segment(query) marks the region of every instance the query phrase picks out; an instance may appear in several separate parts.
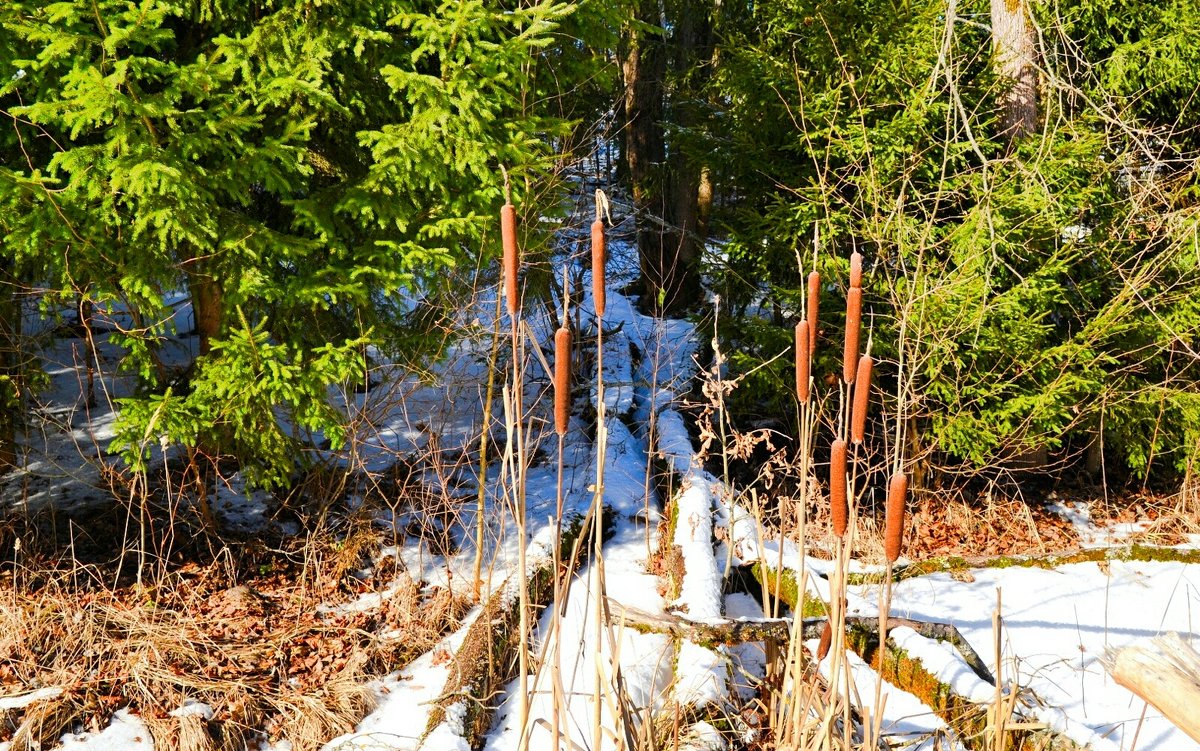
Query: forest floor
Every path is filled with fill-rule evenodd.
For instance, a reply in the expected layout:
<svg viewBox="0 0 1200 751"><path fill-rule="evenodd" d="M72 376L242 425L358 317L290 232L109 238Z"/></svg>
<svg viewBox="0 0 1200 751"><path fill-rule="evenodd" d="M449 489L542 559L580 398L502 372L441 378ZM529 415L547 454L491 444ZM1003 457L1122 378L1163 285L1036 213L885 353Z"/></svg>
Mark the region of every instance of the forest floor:
<svg viewBox="0 0 1200 751"><path fill-rule="evenodd" d="M484 395L492 372L496 393L513 372L506 328L494 337L495 288L484 288L463 315L461 337L431 373L380 364L368 390L339 395L354 430L349 451L330 453L286 494L247 490L235 468L218 466L199 473L176 448L163 443L146 475L134 475L108 454L117 398L131 393L132 380L114 369L121 352L100 331L94 406L88 406L85 343L72 330L44 331L43 356L51 382L24 437L25 467L0 479L0 751L61 748L92 751L254 749L274 751L553 747L556 731L567 748L620 747L765 748L764 641L721 645L628 625L643 614L713 624L765 617L759 586L731 574L759 564L808 574L804 590L825 603L830 600L830 535L819 507L809 510L806 555L776 531L780 517L707 471L694 420L695 380L718 385L724 373L695 363L700 336L691 322L645 317L619 289L636 275L628 218L619 205L610 235L610 288L600 341L580 255L563 258L575 280L579 337L574 416L561 444L553 432L549 388L555 305L526 311L528 350L521 362L525 468L511 462L500 396L484 431ZM1194 633L1193 607L1200 609L1200 490L1186 496L971 498L923 496L914 507L904 560L915 564L892 587L891 614L916 621L953 624L1006 687L1020 717L1094 750L1186 751L1200 746L1110 678L1100 662L1106 650L1172 631ZM555 551L558 536L585 517L601 501L605 535L602 556L587 555L530 628L529 702L507 673L483 695L463 694L463 676L483 662L516 660L515 654L469 651L478 623L498 615L481 604L516 594L523 533L527 573L548 559L554 572L571 568ZM916 749L979 747L918 697L889 684L878 688L876 671L852 654L847 657L859 706L881 715L884 734L896 746ZM901 626L890 631L891 642L958 695L985 706L997 692L948 645ZM879 612L882 543L873 518L859 518L847 614L871 618ZM577 216L564 223L563 248L578 247L587 221ZM195 340L180 336L168 345L171 361L187 363ZM188 301L179 299L179 331L187 331ZM523 478L523 500L512 492L517 471ZM480 436L489 453L481 471Z"/></svg>

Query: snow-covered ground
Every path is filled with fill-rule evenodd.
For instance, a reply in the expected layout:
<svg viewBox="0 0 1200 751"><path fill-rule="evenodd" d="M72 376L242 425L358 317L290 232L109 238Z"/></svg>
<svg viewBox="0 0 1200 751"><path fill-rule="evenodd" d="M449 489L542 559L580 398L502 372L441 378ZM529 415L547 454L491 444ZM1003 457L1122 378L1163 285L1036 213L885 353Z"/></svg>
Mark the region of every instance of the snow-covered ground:
<svg viewBox="0 0 1200 751"><path fill-rule="evenodd" d="M728 490L699 466L678 403L693 372L697 334L688 322L648 318L614 288L607 299L602 396L581 373L576 403L604 404L601 430L575 417L564 443L564 511L582 515L593 502L602 465L602 501L613 532L605 547L603 585L612 624L624 609L654 614L677 612L696 620L763 617L756 600L744 594L721 594L726 548L714 545L714 528L746 515L732 508ZM1017 683L1024 712L1094 749L1158 751L1200 749L1196 743L1109 678L1099 662L1104 651L1170 631L1194 633L1193 605L1200 607L1200 565L1111 561L1044 570L1018 567L976 570L968 577L935 574L906 580L894 586L892 613L913 619L954 623L995 673ZM630 729L622 717L644 718L674 702L728 706L751 695L765 663L761 643L711 649L618 625L595 630L600 577L592 564L584 564L571 582L568 605L557 623L547 608L531 638L538 672L530 681L528 748L549 748L554 725L577 748L592 748L597 680L603 696L619 681L627 703L622 713L607 701L599 708L606 749ZM97 407L87 408L78 397L86 374L79 340L55 338L44 354L53 385L25 442L27 466L0 481L0 498L5 509L53 504L65 510L108 500L101 478L114 419L111 398L129 393L130 383L111 369L119 353L102 335ZM369 392L346 398L345 408L359 427L351 462L369 473L430 447L471 450L478 438L490 340L484 335L455 344L431 383L394 369ZM424 736L433 701L442 695L453 653L478 610L433 650L373 685L378 707L351 733L327 742L324 751L409 750L446 751L466 747L452 712L434 733ZM486 484L486 582L495 589L517 574L517 545L509 478L496 460L485 478L467 475L462 497L474 499L477 481ZM650 473L652 456L662 459L682 481L675 538L687 567L679 598L668 602L648 564L656 548L662 505ZM475 552L470 535L460 531L458 552L444 555L410 538L389 549L409 575L429 585L470 591ZM528 537L534 550L551 540L557 511L558 441L547 428L534 436L542 457L526 472ZM995 690L976 676L954 650L901 627L890 634L896 643L960 693L985 703ZM915 698L885 684L884 732L914 748L931 748L945 725ZM149 751L153 742L135 712L125 708L101 732L69 732L57 748L96 751ZM246 491L236 476L211 499L223 522L242 531L268 522L271 497ZM755 524L735 525L735 548L742 563L762 558L800 570L795 547L758 539ZM485 747L497 751L521 748L516 681L506 688ZM547 422L549 376L539 358L530 356L524 370L526 406L532 419ZM850 590L850 615L875 615L878 588L861 585ZM635 253L616 233L609 245L618 280L629 276ZM859 697L874 697L876 677L869 667L851 657ZM590 296L577 302L582 323L577 343L597 332ZM558 322L532 314L529 328L545 348ZM473 312L477 331L489 331L493 300L483 298ZM380 514L379 522L402 530L410 520L401 512ZM473 501L462 504L461 529L475 529ZM1107 538L1079 514L1074 523L1098 542ZM38 686L0 699L0 708L15 707ZM374 608L386 591L340 607ZM828 598L828 582L816 575L807 586ZM1002 602L1003 629L992 631L998 591ZM828 565L812 558L805 567L812 576ZM1002 665L994 665L992 644L1002 645ZM558 717L552 687L561 687Z"/></svg>

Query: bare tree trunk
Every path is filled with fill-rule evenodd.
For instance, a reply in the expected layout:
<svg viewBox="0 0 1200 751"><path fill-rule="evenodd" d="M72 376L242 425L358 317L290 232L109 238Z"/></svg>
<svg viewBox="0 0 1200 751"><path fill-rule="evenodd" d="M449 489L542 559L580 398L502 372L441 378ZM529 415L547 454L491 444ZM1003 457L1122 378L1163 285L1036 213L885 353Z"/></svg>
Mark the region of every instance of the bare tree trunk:
<svg viewBox="0 0 1200 751"><path fill-rule="evenodd" d="M19 415L18 386L21 354L20 350L21 318L15 277L8 262L0 261L0 476L17 467L16 444L16 433Z"/></svg>
<svg viewBox="0 0 1200 751"><path fill-rule="evenodd" d="M698 300L700 289L699 264L707 226L707 203L702 203L703 167L677 139L667 148L663 125L665 112L670 109L672 123L681 134L698 125L699 93L706 78L711 46L711 8L707 0L686 0L673 6L677 16L667 24L673 34L669 42L659 33L646 32L644 25L658 26L663 23L659 0L640 0L634 11L638 26L627 31L622 59L625 88L625 154L638 222L638 246L645 307L660 313L677 312ZM677 84L668 108L665 80L669 67Z"/></svg>
<svg viewBox="0 0 1200 751"><path fill-rule="evenodd" d="M708 237L713 200L713 187L711 170L705 165L701 171L698 193L697 214L697 234L702 240Z"/></svg>
<svg viewBox="0 0 1200 751"><path fill-rule="evenodd" d="M95 389L95 373L98 360L98 354L95 339L95 331L93 326L94 306L91 300L87 296L87 292L82 291L77 301L76 310L80 328L85 340L86 362L86 382L84 395L87 406L92 407L96 406Z"/></svg>
<svg viewBox="0 0 1200 751"><path fill-rule="evenodd" d="M662 127L665 71L666 65L664 42L660 34L646 30L645 25L659 26L660 20L658 0L639 0L634 8L634 25L629 26L624 40L621 60L624 86L625 146L624 155L632 191L640 266L644 292L651 307L655 307L663 280L663 187L660 173L665 157L664 135Z"/></svg>
<svg viewBox="0 0 1200 751"><path fill-rule="evenodd" d="M686 141L690 133L702 125L704 90L710 74L712 58L711 0L679 0L674 6L678 15L670 23L674 33L671 42L673 72L675 77L674 96L670 104L674 126L681 137L670 143L668 165L669 204L665 213L667 234L664 240L663 309L668 312L680 309L696 301L701 291L699 268L707 231L707 206L701 200L702 191L707 187L704 165Z"/></svg>
<svg viewBox="0 0 1200 751"><path fill-rule="evenodd" d="M1000 100L1003 135L1010 143L1035 132L1038 126L1039 106L1038 75L1035 65L1036 57L1036 42L1035 31L1030 19L1028 0L990 0L993 45L998 73L1005 90Z"/></svg>

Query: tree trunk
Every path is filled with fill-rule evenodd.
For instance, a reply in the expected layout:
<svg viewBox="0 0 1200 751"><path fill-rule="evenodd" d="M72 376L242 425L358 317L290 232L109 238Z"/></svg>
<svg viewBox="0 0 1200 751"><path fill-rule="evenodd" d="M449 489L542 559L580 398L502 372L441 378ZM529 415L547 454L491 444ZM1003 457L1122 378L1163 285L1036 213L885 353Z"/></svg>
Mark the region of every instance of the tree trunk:
<svg viewBox="0 0 1200 751"><path fill-rule="evenodd" d="M18 384L20 364L20 346L21 320L16 281L9 262L0 260L0 476L17 467L16 444L16 434L19 413Z"/></svg>
<svg viewBox="0 0 1200 751"><path fill-rule="evenodd" d="M646 307L656 307L662 280L662 210L663 190L659 173L665 157L665 147L662 127L665 67L666 63L664 44L660 34L646 29L643 25L658 26L660 22L658 0L639 0L634 8L634 24L627 29L621 63L624 86L625 147L624 156L632 191L638 253Z"/></svg>
<svg viewBox="0 0 1200 751"><path fill-rule="evenodd" d="M1002 133L1009 143L1036 132L1039 110L1038 74L1035 66L1036 48L1035 31L1029 17L1028 0L990 0L993 43L998 75L1005 89L1000 98Z"/></svg>
<svg viewBox="0 0 1200 751"><path fill-rule="evenodd" d="M711 184L705 180L706 171L693 146L689 148L686 138L703 124L704 92L712 62L711 2L707 0L682 0L675 5L678 15L671 24L674 33L671 42L674 81L674 95L669 107L678 137L669 145L667 168L668 197L666 205L662 263L663 310L669 312L684 308L698 299L701 291L699 268L707 231L707 202L702 202L702 191L711 194Z"/></svg>
<svg viewBox="0 0 1200 751"><path fill-rule="evenodd" d="M86 380L84 397L87 406L92 407L96 406L95 389L95 375L98 362L98 354L95 339L95 332L93 324L94 310L94 305L85 292L81 292L77 300L76 311L80 329L85 341L86 361Z"/></svg>
<svg viewBox="0 0 1200 751"><path fill-rule="evenodd" d="M220 284L204 265L198 264L198 268L189 274L189 291L191 295L196 335L199 337L199 353L202 357L210 351L212 341L220 334L222 322L222 289Z"/></svg>
<svg viewBox="0 0 1200 751"><path fill-rule="evenodd" d="M644 25L661 26L663 13L657 0L640 0L634 11L638 27L628 30L622 60L625 88L625 154L638 224L637 235L645 308L661 313L678 312L698 300L700 289L699 265L707 224L707 205L700 195L706 184L702 165L678 137L667 146L663 125L665 113L669 111L674 130L685 138L689 130L699 124L700 95L708 75L711 52L711 5L704 0L687 0L672 6L677 15L666 24L673 32L669 44L659 32L646 32ZM669 66L675 85L669 103L665 83Z"/></svg>

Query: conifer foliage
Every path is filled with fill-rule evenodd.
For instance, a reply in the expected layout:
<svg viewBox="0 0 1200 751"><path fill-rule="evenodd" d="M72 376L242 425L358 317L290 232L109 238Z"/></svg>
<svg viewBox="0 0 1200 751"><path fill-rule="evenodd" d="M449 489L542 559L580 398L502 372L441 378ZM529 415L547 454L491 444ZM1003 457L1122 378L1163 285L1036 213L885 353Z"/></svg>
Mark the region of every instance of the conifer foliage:
<svg viewBox="0 0 1200 751"><path fill-rule="evenodd" d="M519 175L536 177L548 160L546 142L561 128L522 102L537 56L571 6L551 0L506 10L478 0L462 2L205 0L183 3L166 0L9 0L0 7L0 107L7 117L0 134L0 242L16 276L67 300L87 299L108 310L124 310L132 324L120 334L130 350L126 366L140 374L146 395L124 402L116 447L137 465L145 458L146 436L165 434L189 447L238 457L260 483L282 482L294 468L294 440L272 416L282 410L295 425L338 441L340 420L327 398L329 384L362 376L367 345L386 346L415 303L436 290L437 273L484 248L485 230L501 194L498 164ZM182 376L163 365L158 349L174 324L165 296L186 289L192 302L198 358Z"/></svg>

